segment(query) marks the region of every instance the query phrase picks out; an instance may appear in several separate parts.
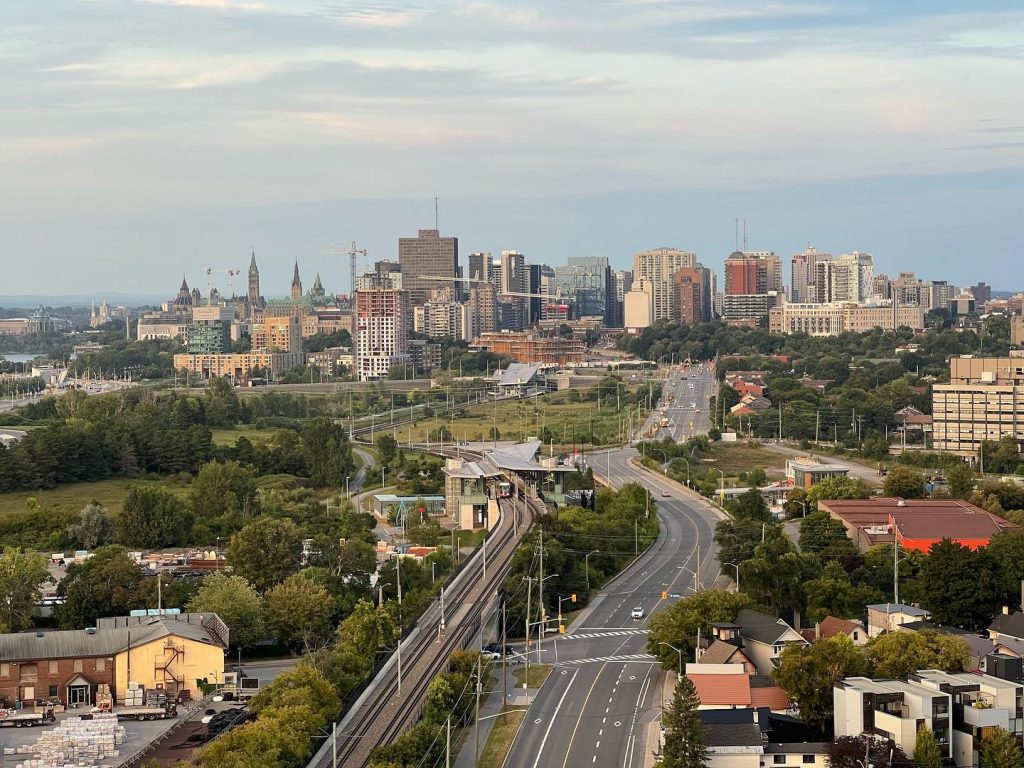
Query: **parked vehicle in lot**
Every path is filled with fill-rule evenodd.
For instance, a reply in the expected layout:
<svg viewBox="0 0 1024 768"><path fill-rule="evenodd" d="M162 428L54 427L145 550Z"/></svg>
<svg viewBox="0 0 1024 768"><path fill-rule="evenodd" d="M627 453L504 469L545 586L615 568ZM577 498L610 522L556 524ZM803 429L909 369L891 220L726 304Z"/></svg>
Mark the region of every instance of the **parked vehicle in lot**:
<svg viewBox="0 0 1024 768"><path fill-rule="evenodd" d="M260 689L260 679L256 677L247 676L243 673L239 679L239 672L224 672L224 684L221 691L224 696L225 700L247 701L256 695Z"/></svg>
<svg viewBox="0 0 1024 768"><path fill-rule="evenodd" d="M164 719L177 717L177 705L171 701L161 706L128 707L116 709L115 712L119 720L139 720L137 721Z"/></svg>
<svg viewBox="0 0 1024 768"><path fill-rule="evenodd" d="M0 727L33 727L55 722L56 719L52 707L50 707L41 712L27 712L23 710L0 709Z"/></svg>

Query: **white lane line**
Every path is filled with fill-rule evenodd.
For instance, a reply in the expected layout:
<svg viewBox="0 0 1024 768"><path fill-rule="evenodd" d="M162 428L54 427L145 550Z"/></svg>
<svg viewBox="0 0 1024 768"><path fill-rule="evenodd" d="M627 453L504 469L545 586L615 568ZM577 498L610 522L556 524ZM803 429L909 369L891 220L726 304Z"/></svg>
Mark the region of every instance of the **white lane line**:
<svg viewBox="0 0 1024 768"><path fill-rule="evenodd" d="M552 727L557 719L557 715L564 700L574 682L578 671L574 671L556 706L543 737L534 763L532 768L538 768L548 738Z"/></svg>
<svg viewBox="0 0 1024 768"><path fill-rule="evenodd" d="M636 738L634 731L639 715L640 709L644 698L651 683L650 674L649 670L645 677L638 696L635 707L633 716L630 723L629 737L627 741L627 750L622 768L628 768L632 765L633 759L633 754L636 744Z"/></svg>

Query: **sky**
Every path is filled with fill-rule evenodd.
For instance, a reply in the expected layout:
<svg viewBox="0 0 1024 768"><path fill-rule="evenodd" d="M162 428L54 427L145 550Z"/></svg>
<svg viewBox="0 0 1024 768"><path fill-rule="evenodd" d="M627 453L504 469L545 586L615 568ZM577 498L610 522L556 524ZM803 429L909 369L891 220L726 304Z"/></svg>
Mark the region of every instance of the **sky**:
<svg viewBox="0 0 1024 768"><path fill-rule="evenodd" d="M1019 220L1024 196L1024 10L1020 3L934 0L506 0L373 1L309 0L35 0L0 3L0 295L137 293L171 296L184 276L204 289L206 268L245 270L254 249L266 295L284 295L296 260L308 287L318 271L328 291L348 291L347 246L353 240L374 259L397 258L397 239L435 225L435 197L441 234L459 236L460 252L520 250L532 261L557 265L570 256L603 256L625 269L636 251L667 245L691 250L718 271L745 220L749 248L789 255L811 245L828 252L864 251L874 254L877 273L913 269L924 278L1024 290L1024 238Z"/></svg>

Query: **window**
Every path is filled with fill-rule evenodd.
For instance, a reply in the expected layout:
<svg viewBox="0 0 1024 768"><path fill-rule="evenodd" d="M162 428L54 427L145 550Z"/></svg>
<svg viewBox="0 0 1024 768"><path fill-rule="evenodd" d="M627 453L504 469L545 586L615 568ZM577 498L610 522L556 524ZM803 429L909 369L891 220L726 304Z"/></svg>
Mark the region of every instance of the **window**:
<svg viewBox="0 0 1024 768"><path fill-rule="evenodd" d="M50 685L48 688L48 697L58 697L58 686L54 685Z"/></svg>
<svg viewBox="0 0 1024 768"><path fill-rule="evenodd" d="M784 765L786 761L786 756L781 754L775 754L773 757L773 763L776 765Z"/></svg>
<svg viewBox="0 0 1024 768"><path fill-rule="evenodd" d="M816 760L815 755L811 754L804 754L802 757L802 763L811 765L815 764Z"/></svg>
<svg viewBox="0 0 1024 768"><path fill-rule="evenodd" d="M80 674L83 670L83 663L81 659L76 659L73 663L73 671Z"/></svg>
<svg viewBox="0 0 1024 768"><path fill-rule="evenodd" d="M95 662L95 667L96 671L105 671L105 664L106 658L98 658Z"/></svg>
<svg viewBox="0 0 1024 768"><path fill-rule="evenodd" d="M10 663L0 663L0 677L10 677Z"/></svg>
<svg viewBox="0 0 1024 768"><path fill-rule="evenodd" d="M58 662L54 660L50 660L48 663L48 674L53 675L58 673Z"/></svg>
<svg viewBox="0 0 1024 768"><path fill-rule="evenodd" d="M854 630L852 639L855 641L859 641L859 632L856 630Z"/></svg>
<svg viewBox="0 0 1024 768"><path fill-rule="evenodd" d="M38 682L38 665L34 663L30 664L22 664L20 668L20 678L23 683L28 682Z"/></svg>

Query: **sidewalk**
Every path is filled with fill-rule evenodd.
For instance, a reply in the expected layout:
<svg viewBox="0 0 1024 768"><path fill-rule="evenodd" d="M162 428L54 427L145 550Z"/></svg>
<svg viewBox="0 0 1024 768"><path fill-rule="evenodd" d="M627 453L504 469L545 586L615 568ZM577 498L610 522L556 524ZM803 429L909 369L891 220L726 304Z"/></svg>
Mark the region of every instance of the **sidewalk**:
<svg viewBox="0 0 1024 768"><path fill-rule="evenodd" d="M502 710L503 688L501 678L501 669L499 666L490 676L494 684L492 690L481 701L479 731L479 747L482 752L497 718L493 717ZM527 689L517 688L513 673L521 664L507 665L508 693L509 693L508 706L526 709L537 694L539 689ZM476 763L473 753L474 749L474 727L470 726L465 732L462 746L453 762L454 768L474 768Z"/></svg>

